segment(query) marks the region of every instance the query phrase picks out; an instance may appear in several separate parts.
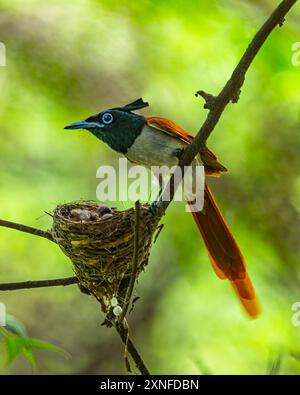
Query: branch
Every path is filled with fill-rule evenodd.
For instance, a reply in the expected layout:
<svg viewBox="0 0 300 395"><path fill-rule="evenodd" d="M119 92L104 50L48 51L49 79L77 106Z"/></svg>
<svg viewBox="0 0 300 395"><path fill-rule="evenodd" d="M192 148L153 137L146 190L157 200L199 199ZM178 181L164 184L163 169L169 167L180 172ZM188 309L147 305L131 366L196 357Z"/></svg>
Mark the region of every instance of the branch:
<svg viewBox="0 0 300 395"><path fill-rule="evenodd" d="M151 375L147 368L142 358L138 352L134 344L130 338L129 339L128 329L124 326L123 322L127 313L131 299L137 275L138 265L139 238L140 216L140 205L139 201L135 201L135 221L134 242L134 246L132 267L132 271L129 284L126 293L124 301L123 309L118 321L115 325L115 327L119 335L125 346L125 350L127 349L135 363L141 374L146 375Z"/></svg>
<svg viewBox="0 0 300 395"><path fill-rule="evenodd" d="M150 375L150 373L145 364L142 358L135 347L135 346L131 339L129 338L128 334L128 330L122 322L115 326L115 327L121 339L134 361L141 374L146 375Z"/></svg>
<svg viewBox="0 0 300 395"><path fill-rule="evenodd" d="M122 312L119 318L119 323L122 323L127 313L130 302L134 288L135 283L137 275L138 265L139 238L140 216L140 205L139 201L135 201L135 220L134 243L133 260L132 265L132 271L129 284L126 293Z"/></svg>
<svg viewBox="0 0 300 395"><path fill-rule="evenodd" d="M137 275L138 267L139 238L140 222L140 205L139 201L135 201L135 215L134 238L134 247L132 263L132 271L129 284L125 295L123 309L118 321L115 325L116 330L125 346L125 350L129 350L128 351L135 363L141 374L146 375L151 375L145 364L143 360L129 336L128 330L125 326L123 322L127 313L131 299Z"/></svg>
<svg viewBox="0 0 300 395"><path fill-rule="evenodd" d="M197 135L191 144L189 149L190 153L186 150L182 157L182 165L189 164L201 149L205 149L207 140L214 128L226 106L230 101L237 102L239 97L241 88L245 80L245 75L258 52L268 37L277 25L281 26L285 16L295 3L298 0L283 0L255 35L239 62L228 81L217 97L214 98L211 110Z"/></svg>
<svg viewBox="0 0 300 395"><path fill-rule="evenodd" d="M49 280L34 281L30 281L11 283L0 283L0 291L7 291L24 289L33 288L49 287L54 286L65 286L79 283L79 282L77 277L67 277L69 278L64 278Z"/></svg>
<svg viewBox="0 0 300 395"><path fill-rule="evenodd" d="M210 109L206 119L194 139L187 147L180 158L179 164L182 168L191 164L196 155L200 152L206 150L206 142L219 120L225 108L230 101L237 102L244 82L246 73L255 57L272 31L274 30L277 25L281 26L285 16L297 0L283 0L255 35L226 84L217 97L199 90L196 94L202 96L206 102L205 107ZM163 214L172 200L176 191L174 187L174 176L172 176L166 188L170 193L170 199L166 201L159 200L160 215Z"/></svg>
<svg viewBox="0 0 300 395"><path fill-rule="evenodd" d="M45 238L51 241L55 242L50 232L31 227L24 225L0 219L0 226L17 230L23 232L31 234Z"/></svg>

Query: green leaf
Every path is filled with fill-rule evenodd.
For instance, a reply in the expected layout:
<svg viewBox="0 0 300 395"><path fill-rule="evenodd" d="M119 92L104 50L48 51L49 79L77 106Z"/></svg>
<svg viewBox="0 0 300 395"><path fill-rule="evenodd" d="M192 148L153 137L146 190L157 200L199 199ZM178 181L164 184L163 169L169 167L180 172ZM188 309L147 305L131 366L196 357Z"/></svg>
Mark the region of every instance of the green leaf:
<svg viewBox="0 0 300 395"><path fill-rule="evenodd" d="M23 355L25 359L29 362L34 372L36 368L36 362L33 350L35 348L58 353L65 357L65 358L69 358L71 356L66 351L61 348L49 343L43 341L38 339L28 337L26 329L22 322L18 320L12 315L6 315L6 325L1 332L4 338L7 354L6 361L6 365L11 364L14 359L19 355Z"/></svg>
<svg viewBox="0 0 300 395"><path fill-rule="evenodd" d="M5 343L7 354L6 363L7 365L11 363L16 357L17 356L22 353L25 344L25 340L23 337L16 335L10 335L5 338Z"/></svg>
<svg viewBox="0 0 300 395"><path fill-rule="evenodd" d="M27 347L23 347L22 353L24 357L28 360L31 366L33 371L37 370L36 369L36 362L35 357L32 350L31 349Z"/></svg>
<svg viewBox="0 0 300 395"><path fill-rule="evenodd" d="M19 355L23 355L29 362L34 371L36 367L36 362L35 357L33 352L33 348L47 350L52 352L56 352L62 355L66 358L69 358L70 356L66 351L56 346L38 339L30 338L25 338L21 336L13 334L14 335L9 335L5 337L5 342L7 354L6 365L8 365Z"/></svg>
<svg viewBox="0 0 300 395"><path fill-rule="evenodd" d="M32 338L27 338L26 341L26 346L29 347L34 347L40 349L48 350L49 351L58 353L62 355L67 358L71 357L70 356L70 354L63 349L50 343L45 342L38 339Z"/></svg>

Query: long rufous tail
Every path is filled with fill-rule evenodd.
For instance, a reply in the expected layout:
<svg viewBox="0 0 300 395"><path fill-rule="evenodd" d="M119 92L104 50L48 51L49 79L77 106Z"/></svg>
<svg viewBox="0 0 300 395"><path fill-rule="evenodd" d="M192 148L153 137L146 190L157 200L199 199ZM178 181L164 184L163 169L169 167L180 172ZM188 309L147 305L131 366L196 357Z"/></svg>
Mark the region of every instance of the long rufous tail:
<svg viewBox="0 0 300 395"><path fill-rule="evenodd" d="M244 259L238 246L215 201L207 185L205 185L204 208L201 212L192 212L195 221L198 227L208 251L213 268L216 274L222 279L229 279L242 304L250 316L254 318L260 313L260 307L255 294L254 288L246 270Z"/></svg>

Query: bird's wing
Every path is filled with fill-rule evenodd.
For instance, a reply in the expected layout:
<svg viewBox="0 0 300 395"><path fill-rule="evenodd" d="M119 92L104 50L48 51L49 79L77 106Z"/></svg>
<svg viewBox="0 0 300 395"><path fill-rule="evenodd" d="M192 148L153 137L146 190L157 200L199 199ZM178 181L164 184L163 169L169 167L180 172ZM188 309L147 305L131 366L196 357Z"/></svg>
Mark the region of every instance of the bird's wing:
<svg viewBox="0 0 300 395"><path fill-rule="evenodd" d="M160 130L188 144L193 140L193 136L184 129L178 125L171 121L164 118L156 117L150 117L145 119L148 125L152 127Z"/></svg>
<svg viewBox="0 0 300 395"><path fill-rule="evenodd" d="M173 122L164 118L158 117L147 117L146 120L147 124L153 128L164 132L188 144L191 143L194 137L188 132L180 126ZM227 170L224 166L219 163L214 153L208 149L200 153L203 163L205 167L205 171L207 175L215 176L219 176L221 172L226 172Z"/></svg>

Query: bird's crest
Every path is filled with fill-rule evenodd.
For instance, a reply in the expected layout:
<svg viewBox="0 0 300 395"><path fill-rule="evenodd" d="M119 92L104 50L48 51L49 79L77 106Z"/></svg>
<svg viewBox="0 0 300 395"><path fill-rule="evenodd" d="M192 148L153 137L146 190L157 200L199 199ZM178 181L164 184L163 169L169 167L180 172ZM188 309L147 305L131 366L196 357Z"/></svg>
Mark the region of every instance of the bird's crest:
<svg viewBox="0 0 300 395"><path fill-rule="evenodd" d="M122 107L113 108L112 110L118 110L126 112L129 112L141 109L149 106L149 104L148 102L144 102L142 98L137 99L137 100Z"/></svg>

